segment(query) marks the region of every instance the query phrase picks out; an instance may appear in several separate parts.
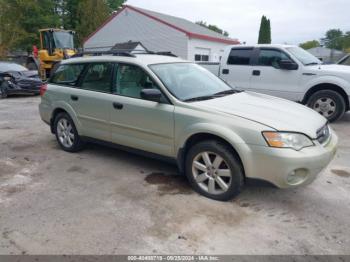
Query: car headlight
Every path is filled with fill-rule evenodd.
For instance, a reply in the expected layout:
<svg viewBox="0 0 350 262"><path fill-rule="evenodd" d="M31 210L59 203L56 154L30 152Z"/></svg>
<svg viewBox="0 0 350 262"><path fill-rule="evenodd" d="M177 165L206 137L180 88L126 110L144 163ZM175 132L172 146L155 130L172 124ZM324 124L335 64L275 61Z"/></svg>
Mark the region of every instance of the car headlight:
<svg viewBox="0 0 350 262"><path fill-rule="evenodd" d="M11 77L7 76L6 75L3 79L6 81L10 81L11 79Z"/></svg>
<svg viewBox="0 0 350 262"><path fill-rule="evenodd" d="M303 134L299 133L277 132L271 131L267 131L262 133L267 143L270 147L281 148L291 148L298 151L302 149L303 148L313 146L314 144L310 138Z"/></svg>

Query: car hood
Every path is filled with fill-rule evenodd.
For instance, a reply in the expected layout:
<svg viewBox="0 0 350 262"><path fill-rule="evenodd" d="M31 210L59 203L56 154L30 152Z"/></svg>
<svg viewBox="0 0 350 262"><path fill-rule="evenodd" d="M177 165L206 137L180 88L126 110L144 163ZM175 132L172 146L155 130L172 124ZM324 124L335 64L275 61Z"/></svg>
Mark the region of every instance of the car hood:
<svg viewBox="0 0 350 262"><path fill-rule="evenodd" d="M28 78L38 80L40 80L38 73L38 71L34 70L30 70L26 71L11 71L3 72L3 74L7 74L10 75L16 79L24 79Z"/></svg>
<svg viewBox="0 0 350 262"><path fill-rule="evenodd" d="M312 71L317 71L318 73L322 73L336 75L340 73L345 74L349 74L350 77L350 67L345 65L334 64L330 64L328 65L320 65L306 66L306 69L308 69Z"/></svg>
<svg viewBox="0 0 350 262"><path fill-rule="evenodd" d="M209 100L192 103L199 108L205 108L209 110L237 116L245 118L265 125L280 131L290 131L303 133L314 139L317 137L315 132L328 122L324 117L307 107L300 104L279 98L252 92L242 92Z"/></svg>
<svg viewBox="0 0 350 262"><path fill-rule="evenodd" d="M24 76L32 78L37 78L35 77L39 78L38 71L36 70L30 70L26 71L22 71L21 74Z"/></svg>

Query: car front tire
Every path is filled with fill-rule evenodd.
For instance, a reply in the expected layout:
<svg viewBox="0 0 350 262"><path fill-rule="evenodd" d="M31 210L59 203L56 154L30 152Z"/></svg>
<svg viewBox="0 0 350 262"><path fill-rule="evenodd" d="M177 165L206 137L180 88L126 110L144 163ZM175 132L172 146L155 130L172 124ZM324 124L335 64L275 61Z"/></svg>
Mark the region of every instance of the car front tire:
<svg viewBox="0 0 350 262"><path fill-rule="evenodd" d="M331 90L321 90L316 92L312 95L310 97L308 100L307 105L314 110L322 115L326 118L331 122L335 121L339 119L344 115L346 106L344 99L341 94L335 91Z"/></svg>
<svg viewBox="0 0 350 262"><path fill-rule="evenodd" d="M232 150L230 147L225 144L215 140L207 140L199 143L193 146L189 151L186 157L186 175L193 189L202 195L215 200L224 201L230 200L236 196L241 192L244 182L244 178L243 169L238 157Z"/></svg>
<svg viewBox="0 0 350 262"><path fill-rule="evenodd" d="M83 146L83 142L80 137L77 131L73 121L70 116L66 113L59 113L56 117L54 123L54 129L57 141L60 146L64 151L71 152L76 152L81 150Z"/></svg>

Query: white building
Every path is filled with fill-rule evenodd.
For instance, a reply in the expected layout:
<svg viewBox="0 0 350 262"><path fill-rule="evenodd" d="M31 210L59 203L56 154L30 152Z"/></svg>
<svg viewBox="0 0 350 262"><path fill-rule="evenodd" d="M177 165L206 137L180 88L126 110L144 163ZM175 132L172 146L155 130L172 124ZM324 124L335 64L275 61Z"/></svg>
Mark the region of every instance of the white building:
<svg viewBox="0 0 350 262"><path fill-rule="evenodd" d="M202 61L215 62L219 61L226 45L239 44L239 40L226 37L220 34L201 26L184 19L143 9L125 4L123 8L114 14L99 28L86 39L84 43L84 48L86 51L105 50L111 49L116 43L135 42L140 42L146 48L151 51L169 51L180 57L193 61Z"/></svg>

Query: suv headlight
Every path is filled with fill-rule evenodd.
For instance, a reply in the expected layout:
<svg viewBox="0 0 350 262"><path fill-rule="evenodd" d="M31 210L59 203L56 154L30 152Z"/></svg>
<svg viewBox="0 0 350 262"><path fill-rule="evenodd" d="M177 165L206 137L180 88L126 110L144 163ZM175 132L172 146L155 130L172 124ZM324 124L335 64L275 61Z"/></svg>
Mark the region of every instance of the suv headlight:
<svg viewBox="0 0 350 262"><path fill-rule="evenodd" d="M6 75L3 79L6 81L10 81L11 79L11 77L7 76Z"/></svg>
<svg viewBox="0 0 350 262"><path fill-rule="evenodd" d="M302 149L303 148L313 146L314 144L310 138L303 134L299 133L279 132L267 131L262 133L267 143L270 147L281 148L291 148L298 151Z"/></svg>

